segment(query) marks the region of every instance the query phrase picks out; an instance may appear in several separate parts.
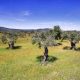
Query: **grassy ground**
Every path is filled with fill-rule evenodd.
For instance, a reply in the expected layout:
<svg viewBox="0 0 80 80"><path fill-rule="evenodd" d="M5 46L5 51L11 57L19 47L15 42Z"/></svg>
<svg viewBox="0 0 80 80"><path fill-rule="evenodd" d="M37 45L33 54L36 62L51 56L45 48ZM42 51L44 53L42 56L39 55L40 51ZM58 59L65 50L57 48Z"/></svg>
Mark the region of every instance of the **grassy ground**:
<svg viewBox="0 0 80 80"><path fill-rule="evenodd" d="M63 45L55 47L49 47L49 54L53 59L53 61L51 62L46 63L48 64L42 64L39 62L40 56L43 55L43 47L42 49L38 49L36 45L32 45L30 40L25 39L19 39L17 44L16 42L16 46L19 46L14 50L8 50L6 49L7 45L0 44L0 80L80 80L80 51L68 50L66 50L62 49L66 46L69 46L69 42L63 42ZM79 47L80 45L76 45Z"/></svg>

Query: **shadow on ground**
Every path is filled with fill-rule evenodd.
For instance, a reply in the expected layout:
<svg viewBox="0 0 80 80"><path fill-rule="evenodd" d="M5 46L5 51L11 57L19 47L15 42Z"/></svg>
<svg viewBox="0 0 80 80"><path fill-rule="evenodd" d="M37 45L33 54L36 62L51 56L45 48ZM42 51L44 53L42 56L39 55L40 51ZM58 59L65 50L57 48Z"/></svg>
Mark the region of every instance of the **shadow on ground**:
<svg viewBox="0 0 80 80"><path fill-rule="evenodd" d="M71 50L70 47L71 46L66 46L62 48L65 50Z"/></svg>
<svg viewBox="0 0 80 80"><path fill-rule="evenodd" d="M72 50L74 49L70 49L72 48L70 46L66 46L62 48L65 50ZM80 51L80 47L79 47L74 50L76 51Z"/></svg>
<svg viewBox="0 0 80 80"><path fill-rule="evenodd" d="M53 56L48 56L48 60L46 61L51 62L53 62L57 60L57 58ZM36 57L38 62L42 62L44 58L44 56L40 55L42 56L38 56Z"/></svg>
<svg viewBox="0 0 80 80"><path fill-rule="evenodd" d="M80 47L79 46L76 50L76 51L80 51Z"/></svg>
<svg viewBox="0 0 80 80"><path fill-rule="evenodd" d="M14 49L21 49L22 46L14 46L13 50ZM9 47L5 48L8 49L9 49Z"/></svg>

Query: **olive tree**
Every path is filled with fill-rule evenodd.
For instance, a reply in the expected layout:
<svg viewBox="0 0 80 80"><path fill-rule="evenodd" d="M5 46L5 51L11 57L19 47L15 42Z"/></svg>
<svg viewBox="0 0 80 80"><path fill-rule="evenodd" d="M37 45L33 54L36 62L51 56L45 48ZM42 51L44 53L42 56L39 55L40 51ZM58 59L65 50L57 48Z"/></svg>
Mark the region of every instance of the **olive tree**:
<svg viewBox="0 0 80 80"><path fill-rule="evenodd" d="M7 37L4 33L3 35L2 33L1 38L2 43L6 44L7 42Z"/></svg>
<svg viewBox="0 0 80 80"><path fill-rule="evenodd" d="M70 47L71 45L70 49L72 49L76 50L76 44L79 42L80 38L80 34L76 31L68 31L70 32L65 32L61 35L63 35L62 38L62 42L64 38L65 39L66 39L70 41Z"/></svg>
<svg viewBox="0 0 80 80"><path fill-rule="evenodd" d="M55 38L56 39L58 39L56 40L61 39L61 35L62 31L60 27L61 26L56 25L56 27L55 25L53 30Z"/></svg>
<svg viewBox="0 0 80 80"><path fill-rule="evenodd" d="M44 61L47 61L48 57L48 46L53 46L54 44L54 39L55 39L53 35L52 35L47 32L37 32L33 35L32 39L32 43L35 44L37 44L42 47L44 47Z"/></svg>
<svg viewBox="0 0 80 80"><path fill-rule="evenodd" d="M14 49L14 43L17 41L18 37L16 33L9 33L7 36L9 48L12 49Z"/></svg>
<svg viewBox="0 0 80 80"><path fill-rule="evenodd" d="M66 32L62 32L61 38L61 42L64 42L62 41L68 39L68 35L70 35L65 31Z"/></svg>
<svg viewBox="0 0 80 80"><path fill-rule="evenodd" d="M14 44L16 41L18 37L17 36L17 35L11 33L7 33L5 34L4 32L1 38L1 40L5 45L7 43L10 49L13 49L14 48Z"/></svg>
<svg viewBox="0 0 80 80"><path fill-rule="evenodd" d="M76 49L76 45L79 41L80 39L80 35L76 32L72 32L69 36L71 47L71 49Z"/></svg>

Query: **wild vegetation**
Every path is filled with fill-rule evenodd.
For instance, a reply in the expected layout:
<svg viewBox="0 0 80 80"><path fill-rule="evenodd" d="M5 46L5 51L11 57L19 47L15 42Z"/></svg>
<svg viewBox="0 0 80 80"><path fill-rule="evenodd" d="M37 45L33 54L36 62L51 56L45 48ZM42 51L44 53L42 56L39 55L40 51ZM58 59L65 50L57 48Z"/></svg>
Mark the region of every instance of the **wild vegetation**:
<svg viewBox="0 0 80 80"><path fill-rule="evenodd" d="M52 29L50 29L46 31L42 31L24 32L25 31L18 32L12 33L14 32L1 32L0 35L0 80L80 80L80 42L79 44L80 36L79 38L80 34L78 31L62 31L59 26L56 26ZM44 64L43 62L44 60Z"/></svg>

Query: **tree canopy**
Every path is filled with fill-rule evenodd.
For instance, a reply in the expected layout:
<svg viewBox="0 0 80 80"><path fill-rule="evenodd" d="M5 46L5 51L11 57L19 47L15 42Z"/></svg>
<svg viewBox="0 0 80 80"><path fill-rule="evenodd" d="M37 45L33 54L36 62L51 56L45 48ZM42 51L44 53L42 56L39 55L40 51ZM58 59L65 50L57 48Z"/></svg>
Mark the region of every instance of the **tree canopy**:
<svg viewBox="0 0 80 80"><path fill-rule="evenodd" d="M54 26L53 32L54 32L55 39L58 39L56 40L61 39L61 35L62 31L59 25L55 25L57 26Z"/></svg>

